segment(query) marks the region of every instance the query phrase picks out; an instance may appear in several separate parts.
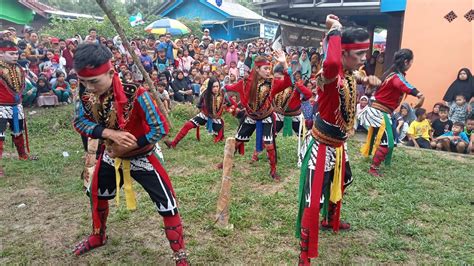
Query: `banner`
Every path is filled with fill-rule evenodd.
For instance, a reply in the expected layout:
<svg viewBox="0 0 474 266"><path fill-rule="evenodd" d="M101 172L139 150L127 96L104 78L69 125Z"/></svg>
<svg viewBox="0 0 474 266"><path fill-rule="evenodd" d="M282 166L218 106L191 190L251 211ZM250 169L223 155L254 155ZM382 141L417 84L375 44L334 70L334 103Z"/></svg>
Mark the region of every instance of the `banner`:
<svg viewBox="0 0 474 266"><path fill-rule="evenodd" d="M319 47L323 34L323 32L316 30L306 28L284 25L280 25L281 29L281 38L283 46L309 47Z"/></svg>

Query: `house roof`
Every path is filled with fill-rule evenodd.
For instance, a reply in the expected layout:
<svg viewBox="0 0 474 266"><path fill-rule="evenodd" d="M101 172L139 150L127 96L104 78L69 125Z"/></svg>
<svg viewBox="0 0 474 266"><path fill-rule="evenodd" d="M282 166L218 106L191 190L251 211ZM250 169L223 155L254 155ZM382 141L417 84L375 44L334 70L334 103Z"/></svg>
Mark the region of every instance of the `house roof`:
<svg viewBox="0 0 474 266"><path fill-rule="evenodd" d="M251 10L239 4L226 1L222 1L222 5L218 7L215 0L210 0L212 1L204 1L208 4L211 5L216 8L218 8L231 17L252 20L260 20L264 19L262 16Z"/></svg>
<svg viewBox="0 0 474 266"><path fill-rule="evenodd" d="M221 6L217 6L216 1L214 0L192 0L201 3L213 10L220 13L228 18L235 18L247 20L262 20L270 22L275 22L267 19L255 12L239 4L224 0L222 2ZM183 0L165 0L153 13L165 16L174 9L184 2ZM191 1L187 0L185 1Z"/></svg>
<svg viewBox="0 0 474 266"><path fill-rule="evenodd" d="M103 20L103 17L89 15L87 14L82 14L62 11L50 6L40 2L37 0L19 0L18 2L29 9L33 11L37 14L46 18L47 18L51 15L56 15L61 17L76 18L84 17L85 18L93 18L97 20Z"/></svg>
<svg viewBox="0 0 474 266"><path fill-rule="evenodd" d="M36 0L19 0L19 3L35 12L37 14L42 16L46 18L47 16L46 10L57 10L57 9L42 3Z"/></svg>

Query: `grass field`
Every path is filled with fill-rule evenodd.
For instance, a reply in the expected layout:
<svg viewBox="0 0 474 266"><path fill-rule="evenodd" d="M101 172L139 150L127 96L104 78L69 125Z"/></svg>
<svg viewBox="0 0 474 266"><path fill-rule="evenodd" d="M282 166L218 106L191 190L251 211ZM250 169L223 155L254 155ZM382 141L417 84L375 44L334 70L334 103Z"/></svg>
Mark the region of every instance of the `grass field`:
<svg viewBox="0 0 474 266"><path fill-rule="evenodd" d="M71 247L90 232L90 220L89 201L82 191L82 182L79 177L83 164L80 137L72 129L72 105L53 109L34 109L39 113L29 116L30 141L33 153L41 156L39 161L23 162L9 158L2 161L8 176L0 180L0 264L172 264L171 253L162 228L162 221L144 190L135 183L135 190L138 194L138 209L133 212L126 211L124 203L118 208L112 203L108 226L109 241L107 245L79 258L70 255ZM474 176L474 159L442 153L426 152L397 148L391 168L384 168L385 178L373 178L366 173L369 162L358 155L359 142L350 141L350 158L355 181L347 191L341 217L352 224L353 231L336 234L325 232L320 233L320 257L315 261L321 263L369 263L412 264L425 263L456 264L474 264L472 253L474 246L472 191ZM167 170L175 187L183 219L190 262L196 264L296 264L299 250L298 241L294 237L299 170L296 166L296 138L278 138L280 183L274 183L268 175L269 167L266 159L249 165L253 142L246 146L246 156L237 156L233 172L232 203L230 211L234 231L214 228L213 221L222 173L213 166L222 160L224 144L213 144L211 137L202 130L201 142L196 142L193 130L175 150L164 149ZM175 135L181 124L195 113L189 106L176 108L171 115L173 126L171 136ZM234 118L226 117L226 136L232 136L238 124ZM6 145L7 152L14 153L9 139ZM62 151L67 151L71 156L63 158Z"/></svg>

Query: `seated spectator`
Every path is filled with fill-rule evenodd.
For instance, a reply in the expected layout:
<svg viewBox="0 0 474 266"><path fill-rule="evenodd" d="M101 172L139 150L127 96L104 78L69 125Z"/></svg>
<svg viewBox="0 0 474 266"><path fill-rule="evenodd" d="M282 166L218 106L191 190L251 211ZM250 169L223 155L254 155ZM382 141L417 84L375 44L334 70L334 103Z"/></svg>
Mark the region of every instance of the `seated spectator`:
<svg viewBox="0 0 474 266"><path fill-rule="evenodd" d="M37 89L35 84L28 78L26 78L25 81L25 88L23 91L22 98L22 103L24 107L29 107L33 106L35 99L36 101L37 93Z"/></svg>
<svg viewBox="0 0 474 266"><path fill-rule="evenodd" d="M362 130L363 131L366 129L361 124L358 118L361 113L366 109L369 103L369 101L368 97L364 95L360 98L359 102L356 106L356 120L354 124L354 129L358 131Z"/></svg>
<svg viewBox="0 0 474 266"><path fill-rule="evenodd" d="M57 71L56 74L56 82L53 86L53 90L54 94L58 97L59 102L62 104L66 104L70 103L70 97L72 96L70 87L69 83L65 81L65 74L61 71Z"/></svg>
<svg viewBox="0 0 474 266"><path fill-rule="evenodd" d="M163 103L164 106L167 112L169 112L171 108L171 100L168 91L164 88L166 88L166 84L164 82L160 81L161 82L158 82L156 87L157 89L157 94Z"/></svg>
<svg viewBox="0 0 474 266"><path fill-rule="evenodd" d="M401 106L398 114L402 117L403 121L403 123L400 128L398 132L399 132L399 140L400 142L404 140L406 136L409 126L415 119L416 121L416 117L415 113L411 107L407 102L403 102Z"/></svg>
<svg viewBox="0 0 474 266"><path fill-rule="evenodd" d="M174 92L174 100L178 102L187 102L192 103L193 101L193 92L187 79L185 79L184 74L182 71L178 70L176 73L176 77L174 81L173 80L172 85Z"/></svg>
<svg viewBox="0 0 474 266"><path fill-rule="evenodd" d="M415 112L417 119L410 124L407 134L409 140L406 146L413 146L417 148L430 149L431 145L430 144L430 137L431 127L429 122L426 118L426 110L423 108L418 108Z"/></svg>
<svg viewBox="0 0 474 266"><path fill-rule="evenodd" d="M454 123L450 120L448 118L449 107L445 106L446 105L441 105L439 108L439 118L433 121L432 124L433 134L433 138L436 138L446 133L451 131L453 124ZM432 147L434 148L436 147L436 143L432 141Z"/></svg>
<svg viewBox="0 0 474 266"><path fill-rule="evenodd" d="M37 91L38 95L37 100L37 104L39 107L43 107L54 106L58 104L58 97L54 94L46 77L41 75L38 79L37 84Z"/></svg>
<svg viewBox="0 0 474 266"><path fill-rule="evenodd" d="M444 105L444 103L438 102L440 103L436 103L433 107L433 110L427 114L427 119L432 123L434 121L439 118L439 109L441 105Z"/></svg>
<svg viewBox="0 0 474 266"><path fill-rule="evenodd" d="M436 138L436 147L438 150L442 150L461 153L467 153L467 148L469 144L469 139L465 132L463 132L464 126L463 122L454 122L453 124L452 131L446 133Z"/></svg>
<svg viewBox="0 0 474 266"><path fill-rule="evenodd" d="M456 122L460 122L464 123L470 111L470 107L465 98L464 95L457 95L455 98L455 102L454 102L450 105L449 118L451 121Z"/></svg>
<svg viewBox="0 0 474 266"><path fill-rule="evenodd" d="M469 138L468 153L473 154L474 154L474 113L471 113L468 117L466 121L466 125L464 131L464 132L467 136Z"/></svg>
<svg viewBox="0 0 474 266"><path fill-rule="evenodd" d="M202 86L201 76L197 75L193 77L193 80L191 84L191 87L193 91L194 96L197 96L197 98L200 94L201 84Z"/></svg>

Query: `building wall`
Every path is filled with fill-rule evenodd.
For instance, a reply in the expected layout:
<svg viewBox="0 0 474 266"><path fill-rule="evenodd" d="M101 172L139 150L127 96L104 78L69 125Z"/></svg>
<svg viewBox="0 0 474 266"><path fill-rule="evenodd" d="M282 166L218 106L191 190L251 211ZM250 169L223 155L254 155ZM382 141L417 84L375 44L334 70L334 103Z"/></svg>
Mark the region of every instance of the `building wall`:
<svg viewBox="0 0 474 266"><path fill-rule="evenodd" d="M474 21L469 22L463 17L467 12L473 8L472 4L472 0L450 0L449 3L445 0L408 0L405 14L402 41L402 47L412 49L415 55L414 64L407 74L407 80L424 93L427 99L423 107L430 111L434 103L441 100L450 84L454 81L459 70L464 67L474 70L474 45L473 41L474 31ZM450 23L443 17L452 10L458 17ZM415 102L411 98L410 102Z"/></svg>

